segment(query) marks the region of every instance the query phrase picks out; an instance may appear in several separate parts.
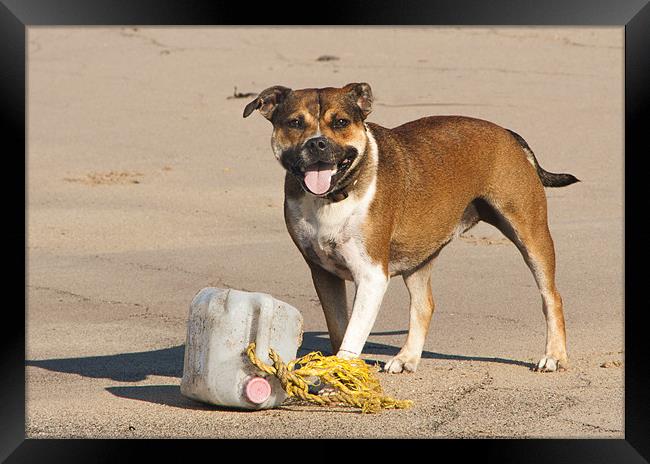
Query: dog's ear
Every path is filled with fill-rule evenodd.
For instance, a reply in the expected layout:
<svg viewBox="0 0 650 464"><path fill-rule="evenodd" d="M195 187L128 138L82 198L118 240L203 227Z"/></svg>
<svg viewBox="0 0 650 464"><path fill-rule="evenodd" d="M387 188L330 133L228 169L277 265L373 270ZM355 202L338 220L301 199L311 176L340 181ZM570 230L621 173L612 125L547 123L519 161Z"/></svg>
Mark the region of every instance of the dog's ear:
<svg viewBox="0 0 650 464"><path fill-rule="evenodd" d="M276 108L286 97L291 91L289 88L281 86L274 86L264 90L252 101L245 107L243 114L244 118L248 117L254 110L258 109L263 116L269 120L271 120L273 112Z"/></svg>
<svg viewBox="0 0 650 464"><path fill-rule="evenodd" d="M350 83L343 88L349 91L359 108L364 119L371 113L372 109L373 97L370 85L366 83Z"/></svg>

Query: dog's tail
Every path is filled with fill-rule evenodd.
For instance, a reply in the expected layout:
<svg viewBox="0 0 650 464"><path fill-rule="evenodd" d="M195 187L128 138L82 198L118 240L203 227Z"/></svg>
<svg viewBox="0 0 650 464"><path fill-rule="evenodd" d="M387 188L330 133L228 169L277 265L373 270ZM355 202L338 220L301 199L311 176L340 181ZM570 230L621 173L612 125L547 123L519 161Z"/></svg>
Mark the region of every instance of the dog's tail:
<svg viewBox="0 0 650 464"><path fill-rule="evenodd" d="M544 170L539 164L532 150L525 140L517 133L511 130L507 129L514 137L525 152L528 159L534 166L541 181L543 186L548 187L563 187L580 181L575 176L565 173L552 173Z"/></svg>

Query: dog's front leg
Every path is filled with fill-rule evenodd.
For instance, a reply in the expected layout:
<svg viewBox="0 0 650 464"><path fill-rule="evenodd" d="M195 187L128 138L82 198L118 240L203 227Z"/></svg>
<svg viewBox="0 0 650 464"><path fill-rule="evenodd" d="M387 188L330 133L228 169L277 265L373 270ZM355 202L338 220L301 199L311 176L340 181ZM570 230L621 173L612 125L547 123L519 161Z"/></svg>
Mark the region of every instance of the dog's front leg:
<svg viewBox="0 0 650 464"><path fill-rule="evenodd" d="M389 280L380 266L374 266L363 271L359 276L355 276L356 290L355 298L351 315L340 350L338 351L337 356L347 359L358 357L361 353L374 324Z"/></svg>

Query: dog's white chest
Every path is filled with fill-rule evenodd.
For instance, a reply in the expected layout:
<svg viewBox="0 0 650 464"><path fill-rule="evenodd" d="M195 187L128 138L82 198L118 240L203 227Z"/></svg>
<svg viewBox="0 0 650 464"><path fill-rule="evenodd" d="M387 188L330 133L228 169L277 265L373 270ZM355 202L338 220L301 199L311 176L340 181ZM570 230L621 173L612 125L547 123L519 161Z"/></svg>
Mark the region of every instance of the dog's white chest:
<svg viewBox="0 0 650 464"><path fill-rule="evenodd" d="M333 203L319 198L307 195L298 200L287 199L289 222L302 252L313 262L344 279L352 280L369 261L363 242L362 228L374 190L374 183L361 198L351 196L342 201Z"/></svg>

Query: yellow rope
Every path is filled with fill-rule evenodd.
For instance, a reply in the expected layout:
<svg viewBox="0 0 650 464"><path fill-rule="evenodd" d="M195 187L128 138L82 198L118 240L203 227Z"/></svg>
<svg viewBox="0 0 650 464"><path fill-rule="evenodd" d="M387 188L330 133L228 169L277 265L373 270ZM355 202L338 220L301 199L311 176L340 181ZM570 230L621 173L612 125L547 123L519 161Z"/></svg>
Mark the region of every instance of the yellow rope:
<svg viewBox="0 0 650 464"><path fill-rule="evenodd" d="M288 396L295 397L322 405L338 403L344 403L361 409L362 413L374 413L384 409L402 409L412 407L412 400L398 400L384 395L379 382L370 367L360 358L348 360L334 356L324 356L319 352L312 352L285 365L279 356L273 349L269 349L269 356L274 365L268 365L262 362L255 354L255 343L251 343L247 348L246 352L251 363L265 373L277 377ZM308 388L315 383L305 379L315 378L320 381L335 389L335 393L324 396L308 393Z"/></svg>

